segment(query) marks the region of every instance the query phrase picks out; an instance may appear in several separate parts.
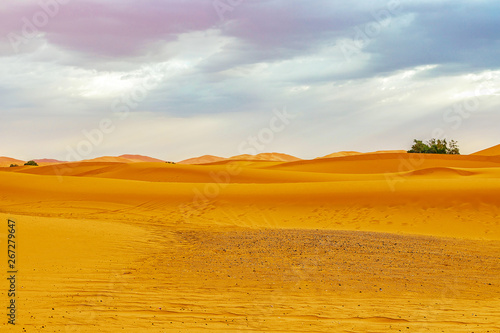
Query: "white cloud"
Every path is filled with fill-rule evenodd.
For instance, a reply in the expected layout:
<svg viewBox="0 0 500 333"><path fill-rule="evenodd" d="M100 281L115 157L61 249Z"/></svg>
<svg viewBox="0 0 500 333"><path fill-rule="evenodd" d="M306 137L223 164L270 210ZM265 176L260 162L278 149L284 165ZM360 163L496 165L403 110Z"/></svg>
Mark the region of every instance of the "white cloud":
<svg viewBox="0 0 500 333"><path fill-rule="evenodd" d="M355 6L326 2L313 6L305 2L294 5L278 1L271 6L266 2L238 7L228 22L220 23L215 12L208 14L191 4L175 8L182 18L192 18L192 22L165 23L149 6L137 16L141 24L130 38L117 29L93 35L69 25L72 17L58 16L41 36L30 43L24 53L3 52L6 44L0 44L0 53L12 55L0 57L0 139L7 143L0 154L23 158L44 157L65 158L67 145L73 145L84 139L82 131L92 129L104 118L114 119L113 101L133 94L147 82L152 83L126 120L116 120L116 129L92 152L93 156L133 152L174 160L205 154L236 155L238 143L265 126L272 109L287 106L290 111L302 114L266 148L311 158L340 150L404 149L415 136L427 140L435 127L442 127L450 137L466 140L465 150L477 150L498 143L495 135L500 116L494 109L499 106L500 81L494 20L485 14L490 12L486 2L467 15L471 28L479 38L459 35L446 27L464 17L459 8L466 9L471 5L460 1L448 16L436 15L447 3L405 3L402 13L347 58L338 43L352 41L356 31L374 20L373 15L359 4ZM444 116L453 105L477 98L480 102L474 114L452 123L447 122ZM106 6L106 17L123 24L132 7L129 2L120 12ZM92 29L93 16L88 14L79 24ZM387 2L369 2L375 8L384 8ZM276 14L284 4L289 9L280 16ZM162 7L173 19L177 13ZM474 136L489 135L487 139L469 139ZM151 15L158 26L146 23Z"/></svg>

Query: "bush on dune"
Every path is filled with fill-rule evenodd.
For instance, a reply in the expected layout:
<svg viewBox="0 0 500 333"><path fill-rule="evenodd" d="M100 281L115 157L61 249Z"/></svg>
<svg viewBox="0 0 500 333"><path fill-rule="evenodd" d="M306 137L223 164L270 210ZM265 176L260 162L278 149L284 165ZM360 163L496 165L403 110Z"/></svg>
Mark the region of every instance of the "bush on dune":
<svg viewBox="0 0 500 333"><path fill-rule="evenodd" d="M458 155L460 154L458 144L456 141L452 140L449 143L446 139L440 140L442 139L434 139L434 138L424 143L420 140L414 140L414 143L410 150L408 150L408 153L415 153L438 154L449 154Z"/></svg>

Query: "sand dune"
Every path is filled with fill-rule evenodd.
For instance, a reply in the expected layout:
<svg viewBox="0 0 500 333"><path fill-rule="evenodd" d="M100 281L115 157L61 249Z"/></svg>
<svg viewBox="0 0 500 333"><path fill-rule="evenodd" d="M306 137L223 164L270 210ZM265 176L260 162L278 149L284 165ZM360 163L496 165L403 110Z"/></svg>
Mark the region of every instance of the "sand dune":
<svg viewBox="0 0 500 333"><path fill-rule="evenodd" d="M246 154L234 156L227 158L209 155L205 155L200 157L184 160L178 163L181 164L205 164L221 162L226 161L260 161L281 162L298 161L302 159L289 155L280 153L260 153L262 154L252 155Z"/></svg>
<svg viewBox="0 0 500 333"><path fill-rule="evenodd" d="M204 156L193 158L188 159L178 162L178 164L202 164L216 162L226 160L226 158L210 155L204 155Z"/></svg>
<svg viewBox="0 0 500 333"><path fill-rule="evenodd" d="M61 164L68 163L65 161L61 161L54 159L35 159L34 161L40 166L47 166Z"/></svg>
<svg viewBox="0 0 500 333"><path fill-rule="evenodd" d="M477 175L478 172L469 171L464 169L453 168L441 167L436 167L432 168L427 168L414 171L410 172L409 175L420 176L427 176L443 178L444 177L450 177L457 176L455 177Z"/></svg>
<svg viewBox="0 0 500 333"><path fill-rule="evenodd" d="M293 161L297 161L302 160L298 158L290 155L279 153L260 153L262 154L253 155L249 155L247 154L234 156L229 158L229 160L256 161L277 161L279 162L284 161L288 162Z"/></svg>
<svg viewBox="0 0 500 333"><path fill-rule="evenodd" d="M466 332L494 332L499 330L500 282L500 156L443 156L387 152L295 161L269 161L273 158L289 159L280 155L263 155L261 160L223 160L201 165L172 164L155 162L131 163L132 157L107 157L90 161L34 167L0 168L0 219L15 219L19 227L19 261L22 271L19 293L20 321L27 331L124 332L148 331L227 332L278 332L292 328L298 332ZM7 228L2 228L0 237L5 240ZM0 330L8 330L4 321ZM0 292L5 304L5 290Z"/></svg>
<svg viewBox="0 0 500 333"><path fill-rule="evenodd" d="M325 156L315 158L317 159L332 158L337 157L352 156L356 155L373 154L383 154L387 153L392 154L398 153L399 154L403 154L408 153L404 150L381 150L379 151L364 153L353 151L343 151L330 154Z"/></svg>
<svg viewBox="0 0 500 333"><path fill-rule="evenodd" d="M35 159L34 161L38 163L39 164L52 164L67 163L67 162L54 159Z"/></svg>
<svg viewBox="0 0 500 333"><path fill-rule="evenodd" d="M0 167L8 167L12 164L22 165L26 162L20 160L8 157L1 157L0 155Z"/></svg>
<svg viewBox="0 0 500 333"><path fill-rule="evenodd" d="M148 163L154 162L165 163L165 161L150 157L141 155L123 155L119 156L106 156L80 161L81 162L89 163L90 162L105 162L126 163L133 163L144 162Z"/></svg>
<svg viewBox="0 0 500 333"><path fill-rule="evenodd" d="M447 167L469 168L480 167L496 167L500 166L500 157L493 156L461 155L414 154L400 153L386 153L384 154L364 154L326 159L308 160L288 163L271 166L268 168L290 171L324 172L333 173L346 173L359 174L382 173L391 173L409 171L417 169L446 166Z"/></svg>
<svg viewBox="0 0 500 333"><path fill-rule="evenodd" d="M203 169L198 166L189 165L158 163L126 163L104 162L68 163L55 166L27 167L12 168L3 171L37 175L68 176L106 178L155 182L188 183L227 183L231 184L266 183L294 183L336 181L359 180L385 180L385 175L375 174L360 175L320 173L314 172L300 172L292 171L282 172L278 170L267 169L267 167L280 164L280 162L254 161L231 161L227 160L203 165Z"/></svg>
<svg viewBox="0 0 500 333"><path fill-rule="evenodd" d="M409 154L383 154L379 155L364 155L318 160L281 163L259 168L240 163L216 165L184 165L160 163L131 163L93 162L41 167L4 168L0 175L2 186L11 199L42 201L50 199L51 206L66 205L68 201L74 201L75 208L82 205L91 210L94 205L103 206L102 202L114 205L125 205L132 211L142 212L144 205L149 206L149 202L172 211L172 218L178 218L177 205L183 205L189 212L183 218L203 221L203 226L208 224L245 226L246 222L226 213L231 212L257 220L251 223L252 227L264 227L269 223L256 217L268 213L274 225L284 228L325 228L408 233L430 235L497 239L500 235L499 227L495 227L497 218L496 207L500 206L500 198L497 194L500 178L499 158L479 156L446 156L426 155L419 165L410 170L400 168L401 162L408 162ZM450 203L461 208L444 219L442 209L448 209ZM468 223L475 215L483 227L468 228ZM24 212L36 209L19 207ZM322 218L316 217L319 206ZM414 223L402 222L409 219Z"/></svg>
<svg viewBox="0 0 500 333"><path fill-rule="evenodd" d="M315 159L331 158L337 157L350 156L362 154L362 153L354 151L340 151L342 152L337 152L320 157L318 157Z"/></svg>
<svg viewBox="0 0 500 333"><path fill-rule="evenodd" d="M128 160L131 162L165 162L165 161L147 156L139 155L133 155L127 154L129 155L121 155L118 157L123 158Z"/></svg>
<svg viewBox="0 0 500 333"><path fill-rule="evenodd" d="M496 145L496 146L491 147L474 153L470 155L492 156L500 156L500 145Z"/></svg>
<svg viewBox="0 0 500 333"><path fill-rule="evenodd" d="M27 162L20 160L16 159L7 157L0 157L0 167L8 167L12 164L16 164L20 166L22 166ZM35 159L34 161L39 165L43 166L45 165L49 165L65 163L67 162L57 160L55 159Z"/></svg>
<svg viewBox="0 0 500 333"><path fill-rule="evenodd" d="M79 161L80 162L86 162L84 163L91 162L107 162L126 163L130 163L130 160L127 159L122 157L108 156L104 156L102 157L101 157L90 159Z"/></svg>

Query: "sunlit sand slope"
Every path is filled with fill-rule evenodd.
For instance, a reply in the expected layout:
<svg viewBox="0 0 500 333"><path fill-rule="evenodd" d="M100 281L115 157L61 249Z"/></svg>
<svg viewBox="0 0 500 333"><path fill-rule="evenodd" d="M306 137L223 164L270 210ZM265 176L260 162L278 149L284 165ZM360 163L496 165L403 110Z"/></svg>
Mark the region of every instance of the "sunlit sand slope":
<svg viewBox="0 0 500 333"><path fill-rule="evenodd" d="M382 151L379 151L367 153L363 153L354 151L343 151L330 154L325 156L319 157L317 157L317 159L328 158L338 157L351 156L358 155L375 154L394 153L406 153L406 151L402 150L386 150Z"/></svg>
<svg viewBox="0 0 500 333"><path fill-rule="evenodd" d="M202 164L209 163L226 160L226 159L227 158L210 155L204 155L199 157L191 158L178 162L178 164Z"/></svg>
<svg viewBox="0 0 500 333"><path fill-rule="evenodd" d="M71 176L136 180L151 182L192 183L280 183L315 182L333 181L354 178L347 175L329 175L324 173L284 172L272 170L259 170L270 164L266 162L226 162L222 164L200 166L159 163L134 163L128 164L122 163L86 162L53 166L37 167L24 167L12 168L4 171L24 174L61 176ZM366 175L366 179L378 178L382 180L382 176L370 176ZM262 168L255 164L263 164ZM272 166L276 162L271 162Z"/></svg>
<svg viewBox="0 0 500 333"><path fill-rule="evenodd" d="M17 159L6 157L4 157L0 156L0 167L8 167L12 164L18 165L22 165L26 162Z"/></svg>
<svg viewBox="0 0 500 333"><path fill-rule="evenodd" d="M497 145L492 147L476 152L471 155L489 156L500 156L500 145Z"/></svg>
<svg viewBox="0 0 500 333"><path fill-rule="evenodd" d="M378 165L368 156L351 157L279 164L265 168L246 167L242 164L203 166L170 165L165 163L122 164L118 163L82 163L61 166L6 168L0 174L4 198L0 210L19 213L69 217L80 210L95 218L113 218L120 213L146 218L157 217L169 224L184 223L194 226L240 226L256 228L311 228L391 232L471 238L500 239L500 229L498 225L500 201L500 176L497 159L488 157L442 157L428 156L416 170L391 173L377 171L395 169L398 158L383 159L391 154L382 154L377 168L372 174L360 173ZM351 165L350 170L356 173L333 173L339 163Z"/></svg>
<svg viewBox="0 0 500 333"><path fill-rule="evenodd" d="M341 157L301 161L282 164L269 167L271 168L289 171L302 171L313 172L367 174L376 173L392 173L409 171L419 169L439 167L475 168L492 167L500 167L500 156L453 155L420 154L386 153L384 154L367 154Z"/></svg>

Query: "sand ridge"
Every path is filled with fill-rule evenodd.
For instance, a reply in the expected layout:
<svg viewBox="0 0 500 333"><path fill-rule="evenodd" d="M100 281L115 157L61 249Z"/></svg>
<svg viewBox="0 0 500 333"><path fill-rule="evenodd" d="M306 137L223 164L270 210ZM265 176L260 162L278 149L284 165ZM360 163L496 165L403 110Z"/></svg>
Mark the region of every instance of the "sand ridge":
<svg viewBox="0 0 500 333"><path fill-rule="evenodd" d="M500 145L496 145L496 146L491 147L474 153L470 155L490 156L500 156Z"/></svg>
<svg viewBox="0 0 500 333"><path fill-rule="evenodd" d="M8 167L12 164L22 165L26 162L20 160L8 157L1 157L0 155L0 167Z"/></svg>

